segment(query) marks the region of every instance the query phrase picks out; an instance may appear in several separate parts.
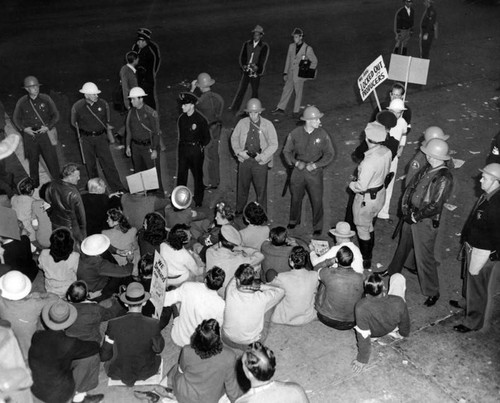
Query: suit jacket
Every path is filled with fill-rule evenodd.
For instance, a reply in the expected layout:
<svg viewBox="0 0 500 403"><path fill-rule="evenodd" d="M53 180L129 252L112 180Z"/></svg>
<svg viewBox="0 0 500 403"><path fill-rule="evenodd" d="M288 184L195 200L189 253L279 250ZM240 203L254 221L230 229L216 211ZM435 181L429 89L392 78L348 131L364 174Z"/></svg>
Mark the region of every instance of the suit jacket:
<svg viewBox="0 0 500 403"><path fill-rule="evenodd" d="M127 64L121 67L120 74L120 80L121 84L124 103L125 106L130 107L130 100L128 97L131 89L138 86L138 82L136 72Z"/></svg>
<svg viewBox="0 0 500 403"><path fill-rule="evenodd" d="M161 334L158 320L146 317L139 313L128 313L127 315L109 321L104 344L101 349L101 361L110 361L107 367L107 373L110 378L115 379L119 379L127 385L132 385L139 380L144 380L150 377L156 373L161 363L161 356L159 355L164 348L165 342Z"/></svg>
<svg viewBox="0 0 500 403"><path fill-rule="evenodd" d="M310 67L314 69L317 68L318 60L316 56L312 47L303 42L303 43L299 51L296 54L296 44L292 42L289 46L285 65L284 72L289 75L293 75L294 80L298 78L299 67L300 59L301 61L303 56L311 61Z"/></svg>
<svg viewBox="0 0 500 403"><path fill-rule="evenodd" d="M243 45L240 54L240 66L243 70L249 63L257 65L257 75L262 76L264 73L267 62L269 55L269 45L261 40L258 43L254 49L253 45L253 41L252 39L243 43Z"/></svg>

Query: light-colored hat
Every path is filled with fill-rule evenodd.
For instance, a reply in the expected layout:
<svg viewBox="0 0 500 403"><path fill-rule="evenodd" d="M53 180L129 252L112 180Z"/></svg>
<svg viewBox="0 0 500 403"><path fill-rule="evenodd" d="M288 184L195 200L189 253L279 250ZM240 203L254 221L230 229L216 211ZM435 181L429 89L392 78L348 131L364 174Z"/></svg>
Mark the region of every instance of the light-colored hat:
<svg viewBox="0 0 500 403"><path fill-rule="evenodd" d="M235 228L231 225L227 224L221 227L221 233L224 238L229 242L238 246L242 244L242 238L240 232Z"/></svg>
<svg viewBox="0 0 500 403"><path fill-rule="evenodd" d="M407 109L405 106L404 102L402 99L396 98L398 99L393 99L390 103L389 107L386 108L389 110L399 112Z"/></svg>
<svg viewBox="0 0 500 403"><path fill-rule="evenodd" d="M256 25L256 27L250 32L254 33L252 32L257 32L263 35L264 35L264 30L262 26L258 25Z"/></svg>
<svg viewBox="0 0 500 403"><path fill-rule="evenodd" d="M355 235L355 231L351 230L350 224L346 222L342 221L341 221L337 223L335 228L333 228L328 232L337 237L346 238L354 237L353 236Z"/></svg>
<svg viewBox="0 0 500 403"><path fill-rule="evenodd" d="M83 253L89 256L97 256L101 254L107 250L110 246L110 242L109 238L105 235L101 234L94 234L84 239L81 245L81 249Z"/></svg>
<svg viewBox="0 0 500 403"><path fill-rule="evenodd" d="M18 146L20 141L20 136L14 133L7 135L0 143L0 160L7 158L9 156L14 153Z"/></svg>
<svg viewBox="0 0 500 403"><path fill-rule="evenodd" d="M67 328L73 324L76 320L77 316L77 312L76 308L72 305L64 301L59 299L51 304L46 305L42 310L42 318L45 324L49 329L56 330L62 330Z"/></svg>
<svg viewBox="0 0 500 403"><path fill-rule="evenodd" d="M12 270L0 277L0 289L2 292L2 296L3 298L16 301L16 300L20 300L25 297L31 292L32 284L28 277L22 273L16 270Z"/></svg>
<svg viewBox="0 0 500 403"><path fill-rule="evenodd" d="M365 133L367 138L368 139L374 143L378 143L382 142L386 139L387 135L387 133L385 127L381 124L377 122L371 122L369 123L368 123L365 129Z"/></svg>
<svg viewBox="0 0 500 403"><path fill-rule="evenodd" d="M150 293L145 291L144 287L141 283L135 282L131 282L127 287L126 292L120 295L120 299L123 303L131 305L140 304L146 301L150 298Z"/></svg>

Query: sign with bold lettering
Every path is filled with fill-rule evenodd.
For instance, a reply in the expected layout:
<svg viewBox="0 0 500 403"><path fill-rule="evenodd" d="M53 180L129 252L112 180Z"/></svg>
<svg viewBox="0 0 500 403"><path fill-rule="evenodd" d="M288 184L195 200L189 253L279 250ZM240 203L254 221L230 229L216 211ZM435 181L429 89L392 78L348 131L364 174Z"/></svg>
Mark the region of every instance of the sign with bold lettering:
<svg viewBox="0 0 500 403"><path fill-rule="evenodd" d="M375 88L388 78L387 72L382 56L380 56L368 66L358 79L358 85L360 92L361 97L363 101L370 95Z"/></svg>
<svg viewBox="0 0 500 403"><path fill-rule="evenodd" d="M167 265L165 261L157 251L155 251L152 278L150 290L151 297L151 301L155 308L154 318L159 319L161 315L163 307L164 299L165 294L167 285Z"/></svg>

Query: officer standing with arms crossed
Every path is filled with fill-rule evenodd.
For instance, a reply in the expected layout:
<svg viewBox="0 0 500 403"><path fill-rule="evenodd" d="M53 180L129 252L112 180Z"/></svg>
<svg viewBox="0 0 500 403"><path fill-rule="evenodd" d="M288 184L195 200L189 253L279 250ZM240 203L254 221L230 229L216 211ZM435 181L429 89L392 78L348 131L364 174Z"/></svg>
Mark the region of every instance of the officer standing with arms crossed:
<svg viewBox="0 0 500 403"><path fill-rule="evenodd" d="M301 120L305 121L304 125L293 130L288 136L283 151L286 162L293 168L290 180L291 203L289 223L287 228L294 229L301 220L302 203L306 190L310 199L313 212L313 235L320 235L323 228L323 169L333 161L335 153L329 134L321 127L321 119L324 115L314 106L310 106L305 109Z"/></svg>

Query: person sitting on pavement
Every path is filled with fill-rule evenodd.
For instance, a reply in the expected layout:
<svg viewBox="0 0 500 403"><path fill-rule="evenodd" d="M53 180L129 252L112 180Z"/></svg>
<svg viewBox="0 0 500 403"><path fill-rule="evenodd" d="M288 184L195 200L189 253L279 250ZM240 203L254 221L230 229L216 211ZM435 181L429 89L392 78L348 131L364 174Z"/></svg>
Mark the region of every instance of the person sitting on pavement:
<svg viewBox="0 0 500 403"><path fill-rule="evenodd" d="M87 185L88 193L84 193L81 195L85 211L87 228L87 236L101 233L101 231L107 228L106 225L107 211L112 208L111 204L116 204L115 200L120 198L116 197L110 198L106 193L106 185L103 179L99 178L92 178L88 180Z"/></svg>
<svg viewBox="0 0 500 403"><path fill-rule="evenodd" d="M58 300L58 296L51 293L41 293L32 291L32 284L28 277L19 271L12 270L0 277L0 318L9 321L12 329L19 343L24 360L28 359L28 353L31 343L32 337L36 330L40 328L40 314L45 306Z"/></svg>
<svg viewBox="0 0 500 403"><path fill-rule="evenodd" d="M62 298L65 296L69 286L76 280L80 256L78 252L74 251L74 240L70 231L66 228L62 227L54 230L50 238L50 249L43 249L39 255L38 264L40 268L44 273L45 281L45 288L47 292L51 292Z"/></svg>
<svg viewBox="0 0 500 403"><path fill-rule="evenodd" d="M250 382L251 388L242 396L236 400L236 403L284 402L291 403L308 403L309 400L305 391L299 384L292 382L273 381L272 378L276 369L276 359L272 350L265 346L260 342L256 342L251 344L243 355L242 360L243 372Z"/></svg>
<svg viewBox="0 0 500 403"><path fill-rule="evenodd" d="M316 312L314 308L314 302L319 282L318 275L315 271L308 271L306 267L309 252L299 245L293 248L289 258L289 263L292 270L280 273L268 284L282 288L285 292L285 296L277 305L271 318L272 323L291 325L303 325L313 321L316 317ZM267 273L273 273L272 269Z"/></svg>
<svg viewBox="0 0 500 403"><path fill-rule="evenodd" d="M160 247L161 243L166 242L168 233L164 217L158 213L155 212L146 214L144 219L142 228L138 231L138 241L141 257L148 253L154 255L154 251L160 252Z"/></svg>
<svg viewBox="0 0 500 403"><path fill-rule="evenodd" d="M400 273L393 274L390 278L388 295L385 292L385 288L382 278L379 274L375 273L369 276L364 285L365 297L356 304L355 309L356 324L355 328L358 347L358 353L356 358L352 363L352 369L354 373L359 373L365 367L369 360L371 352L371 339L389 335L397 339L404 337L408 337L410 332L410 322L408 310L405 300L406 280Z"/></svg>
<svg viewBox="0 0 500 403"><path fill-rule="evenodd" d="M169 200L160 195L158 191L150 191L146 192L134 193L135 194L126 193L122 196L121 201L124 215L128 218L130 225L138 229L142 228L145 216L149 213L156 212L163 214L165 207L169 204Z"/></svg>
<svg viewBox="0 0 500 403"><path fill-rule="evenodd" d="M293 238L289 238L286 227L279 226L271 229L269 233L269 239L263 242L261 247L261 251L264 256L264 259L262 263L261 278L263 281L267 281L266 276L269 270L272 269L277 273L285 272L290 270L289 261L289 257L292 250L295 246L298 246L297 241Z"/></svg>
<svg viewBox="0 0 500 403"><path fill-rule="evenodd" d="M180 353L178 363L171 368L161 385L165 383L173 389L176 399L180 402L203 403L217 403L224 394L233 402L243 394L237 382L236 369L237 356L233 350L223 345L220 335L220 326L217 320L212 318L202 321L196 328L191 338L190 344L183 347Z"/></svg>
<svg viewBox="0 0 500 403"><path fill-rule="evenodd" d="M252 248L242 246L241 233L231 225L227 224L221 227L221 231L219 235L219 243L208 249L206 254L207 260L206 267L208 271L215 266L221 267L224 271L226 275L223 286L218 292L221 297L225 296L226 288L229 282L234 276L236 269L243 264L248 264L260 272L260 264L264 258L261 252Z"/></svg>
<svg viewBox="0 0 500 403"><path fill-rule="evenodd" d="M335 258L336 264L332 266L321 268L318 272L318 276L321 283L316 297L316 301L315 305L317 312L318 319L325 325L338 330L345 330L352 329L355 325L354 308L357 302L362 298L363 292L363 275L354 271L352 267L353 258L353 254L350 248L346 246L342 246L338 251Z"/></svg>
<svg viewBox="0 0 500 403"><path fill-rule="evenodd" d="M36 242L36 230L38 226L33 212L32 205L35 200L33 196L35 188L34 180L29 177L25 177L18 183L17 188L19 194L12 196L11 201L12 209L16 212L18 219L22 222L24 227L31 242Z"/></svg>
<svg viewBox="0 0 500 403"><path fill-rule="evenodd" d="M160 254L167 264L168 278L168 282L169 286L178 286L187 281L197 281L202 278L204 266L196 253L186 248L191 239L191 234L187 225L183 224L176 224L171 230L168 235L167 242L160 244Z"/></svg>
<svg viewBox="0 0 500 403"><path fill-rule="evenodd" d="M270 285L260 283L259 276L250 264L241 264L236 271L234 277L230 282L227 288L222 337L224 343L231 347L244 351L249 344L259 340L263 342L266 340L269 330L273 308L283 299L285 292L283 289Z"/></svg>
<svg viewBox="0 0 500 403"><path fill-rule="evenodd" d="M110 320L106 332L105 339L100 352L102 361L105 361L105 370L110 379L119 380L128 386L133 386L137 380L145 380L156 374L162 361L160 354L165 346L165 342L161 334L158 320L145 317L141 312L142 308L150 297L150 293L145 291L141 283L133 282L127 286L126 292L120 295L120 299L128 309L128 313L124 316Z"/></svg>
<svg viewBox="0 0 500 403"><path fill-rule="evenodd" d="M267 224L268 218L264 210L260 204L256 202L251 202L246 205L243 213L244 215L244 222L248 225L240 231L242 239L242 246L249 247L260 250L263 242L269 238L270 229Z"/></svg>
<svg viewBox="0 0 500 403"><path fill-rule="evenodd" d="M334 260L339 249L343 246L347 246L353 253L353 261L351 266L355 272L363 274L364 273L363 264L363 259L360 250L352 241L352 239L356 233L352 231L348 222L340 221L335 225L337 226L329 231L335 238L336 244L324 254L320 256L317 255L315 251L311 251L310 256L311 262L315 270L318 270L322 267L327 267L334 264Z"/></svg>
<svg viewBox="0 0 500 403"><path fill-rule="evenodd" d="M40 401L55 403L67 403L72 397L74 402L96 403L102 401L105 395L101 394L90 395L83 391L77 389L78 387L86 389L85 379L93 369L89 368L78 373L79 378L75 378L72 370L72 366L75 360L93 356L99 352L99 344L95 341L85 341L66 335L65 330L76 321L78 314L76 308L65 301L58 300L45 306L42 311L42 319L47 329L37 331L33 336L28 359L33 378L32 392Z"/></svg>
<svg viewBox="0 0 500 403"><path fill-rule="evenodd" d="M91 299L98 301L106 299L118 292L120 285L125 285L131 282L132 278L133 264L131 263L134 255L126 255L129 262L126 266L121 266L104 259L102 255L107 251L110 246L110 240L105 235L99 234L95 234L88 237L82 242L80 260L77 272L77 279L85 281L91 294Z"/></svg>

